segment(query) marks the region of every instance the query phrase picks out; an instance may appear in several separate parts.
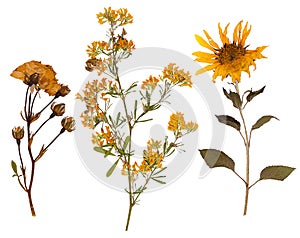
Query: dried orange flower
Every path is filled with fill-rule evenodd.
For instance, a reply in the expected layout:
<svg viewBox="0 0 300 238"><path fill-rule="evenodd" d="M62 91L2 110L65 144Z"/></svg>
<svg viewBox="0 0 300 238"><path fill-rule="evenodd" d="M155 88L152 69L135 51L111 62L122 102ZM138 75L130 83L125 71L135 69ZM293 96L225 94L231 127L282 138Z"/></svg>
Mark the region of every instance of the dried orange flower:
<svg viewBox="0 0 300 238"><path fill-rule="evenodd" d="M267 46L258 47L254 50L250 50L246 49L250 46L245 44L246 40L249 35L251 30L251 25L248 29L248 21L245 25L243 29L242 25L242 20L236 26L233 33L233 39L231 43L227 35L228 23L223 31L221 27L219 22L219 26L218 24L220 38L223 44L221 47L212 39L208 33L204 29L204 33L208 41L207 41L200 36L199 35L195 35L197 42L202 46L213 52L211 53L197 51L192 54L198 58L194 59L199 62L208 63L208 65L201 69L196 72L197 75L203 73L207 71L213 70L213 82L219 75L221 78L221 80L229 76L232 78L232 82L235 83L236 81L240 82L241 78L241 72L247 72L250 78L250 72L249 70L250 66L254 66L254 70L256 68L255 59L267 58L261 54L262 52Z"/></svg>
<svg viewBox="0 0 300 238"><path fill-rule="evenodd" d="M161 77L169 79L172 83L177 85L180 86L187 86L192 87L191 76L189 72L185 72L183 69L179 69L179 67L175 65L177 64L171 63L168 66L163 69L163 76Z"/></svg>
<svg viewBox="0 0 300 238"><path fill-rule="evenodd" d="M110 24L122 26L124 25L133 23L133 18L126 8L121 8L117 10L112 10L110 6L109 8L104 8L104 12L103 13L101 12L97 14L97 16L99 24L103 24L107 22L112 23Z"/></svg>
<svg viewBox="0 0 300 238"><path fill-rule="evenodd" d="M173 132L178 131L185 127L185 125L184 114L180 112L176 112L175 114L173 113L170 117L170 119L168 125L168 130L173 131Z"/></svg>
<svg viewBox="0 0 300 238"><path fill-rule="evenodd" d="M148 79L147 79L142 82L141 89L146 90L151 90L153 91L156 87L158 83L161 80L157 79L159 78L153 77L151 74Z"/></svg>
<svg viewBox="0 0 300 238"><path fill-rule="evenodd" d="M59 84L57 79L56 78L56 73L50 65L45 65L38 61L31 61L23 64L16 68L11 74L12 77L22 80L25 84L31 86L31 85L35 85L37 90L41 89L45 91L50 96L56 96L56 97L68 94L66 88L68 86L64 86ZM61 88L62 86L64 90L64 94L56 95L57 93Z"/></svg>

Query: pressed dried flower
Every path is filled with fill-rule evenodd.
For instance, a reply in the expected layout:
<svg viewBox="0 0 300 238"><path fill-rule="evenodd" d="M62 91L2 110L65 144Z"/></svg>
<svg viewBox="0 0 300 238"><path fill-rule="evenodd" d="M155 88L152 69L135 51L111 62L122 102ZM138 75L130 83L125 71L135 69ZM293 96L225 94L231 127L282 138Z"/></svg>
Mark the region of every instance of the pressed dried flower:
<svg viewBox="0 0 300 238"><path fill-rule="evenodd" d="M241 72L247 72L250 78L250 66L254 66L254 70L256 67L255 60L263 58L267 58L261 54L262 52L267 46L258 47L254 50L247 49L249 45L245 44L246 40L249 35L251 30L251 25L248 29L248 21L245 25L243 29L242 25L242 20L236 26L233 33L233 39L231 43L227 35L228 23L223 31L221 27L219 22L219 26L218 24L220 38L223 44L221 47L212 39L208 33L204 29L204 34L206 35L207 41L199 35L195 35L197 42L202 46L213 52L211 53L203 52L199 51L192 54L198 58L194 59L199 62L207 63L208 65L203 68L199 69L196 73L197 75L211 70L214 72L212 77L214 82L217 77L220 76L222 80L229 76L232 78L232 82L235 83L236 81L240 82L241 78Z"/></svg>

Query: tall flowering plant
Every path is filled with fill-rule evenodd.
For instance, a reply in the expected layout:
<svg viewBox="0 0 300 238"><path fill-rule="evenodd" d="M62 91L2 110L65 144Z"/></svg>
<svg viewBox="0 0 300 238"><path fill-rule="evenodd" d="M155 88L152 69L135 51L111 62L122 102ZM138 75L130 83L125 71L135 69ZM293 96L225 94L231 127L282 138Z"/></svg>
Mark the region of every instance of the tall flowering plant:
<svg viewBox="0 0 300 238"><path fill-rule="evenodd" d="M174 87L192 87L191 75L174 64L170 64L165 67L160 75L156 76L151 75L139 85L136 81L126 88L122 87L123 82L120 77L119 72L119 63L123 60L131 56L135 46L132 40L127 39L127 33L123 26L133 23L133 18L127 9L122 8L115 11L109 7L105 9L97 15L99 24L108 24L107 37L107 41L94 41L88 46L87 51L89 58L86 63L86 69L89 71L97 70L99 76L104 73L105 77L87 83L84 90L75 97L86 104L86 110L81 115L83 125L95 131L92 137L92 143L95 145L94 150L102 154L106 157L114 158L114 162L105 175L110 177L119 163L122 175L127 177L128 184L125 190L128 195L129 201L128 215L125 229L128 230L133 206L138 204L141 195L147 188L150 181L165 184L163 172L166 168L164 164L166 159L172 155L176 149L182 146L181 139L186 135L196 130L198 126L195 122L186 122L183 113L179 112L173 113L169 118L168 129L173 136L166 136L163 141L155 138L149 138L144 149L141 162L134 159L135 153L132 142L133 135L137 132L136 126L141 123L146 123L152 120L151 116L151 112L158 110L163 103L168 103L168 99ZM115 99L121 100L123 109L114 118L111 109ZM133 105L128 105L128 98L132 96L134 91L139 91L140 98L136 98ZM154 93L159 95L157 100L153 98ZM127 128L126 133L122 132L123 127ZM137 106L142 104L141 108Z"/></svg>
<svg viewBox="0 0 300 238"><path fill-rule="evenodd" d="M258 90L251 89L241 92L239 86L241 82L241 73L246 72L250 76L250 66L256 67L256 60L266 58L262 53L266 46L262 46L252 50L248 49L249 45L246 44L247 37L249 36L251 29L247 22L244 26L241 20L236 26L233 33L233 38L231 42L227 35L229 24L223 29L218 24L220 38L222 43L220 47L204 29L205 39L199 35L195 35L197 42L203 47L211 52L205 52L199 51L192 53L196 57L196 61L208 64L195 73L200 74L209 71L213 71L212 79L214 83L217 77L221 77L221 80L230 77L229 90L223 88L223 92L225 96L232 104L240 116L240 121L229 115L215 115L218 121L236 130L240 136L245 147L246 156L246 169L244 177L235 170L235 161L222 151L215 149L200 149L200 153L204 160L210 168L223 167L231 170L245 185L245 197L244 210L243 214L246 215L247 211L249 190L259 182L268 179L279 180L281 181L285 179L292 173L295 168L279 165L267 166L262 170L258 179L251 183L250 180L250 147L253 134L261 127L272 119L279 120L275 117L270 115L261 116L250 128L247 125L244 112L246 107L257 96L264 92L265 86Z"/></svg>
<svg viewBox="0 0 300 238"><path fill-rule="evenodd" d="M61 121L61 127L56 136L47 143L38 145L36 143L36 139L43 131L46 125L51 121L62 116L65 112L65 104L54 102L59 98L64 97L69 94L70 90L68 86L58 83L55 72L50 65L45 65L38 61L31 61L23 64L16 68L11 74L11 76L22 81L26 86L24 105L23 109L20 114L25 126L17 126L12 129L12 135L16 142L18 154L18 163L14 160L11 161L11 166L14 174L13 175L17 180L20 186L27 194L32 216L36 216L32 198L32 190L36 168L36 164L45 154L53 143L66 131L70 132L74 130L75 122L72 117L64 117ZM37 101L46 93L50 98L49 102L43 107L37 110ZM27 158L26 157L24 151L21 150L21 145L24 140L26 140ZM47 114L47 110L49 111L46 120L42 119L44 114ZM33 148L38 146L38 149Z"/></svg>

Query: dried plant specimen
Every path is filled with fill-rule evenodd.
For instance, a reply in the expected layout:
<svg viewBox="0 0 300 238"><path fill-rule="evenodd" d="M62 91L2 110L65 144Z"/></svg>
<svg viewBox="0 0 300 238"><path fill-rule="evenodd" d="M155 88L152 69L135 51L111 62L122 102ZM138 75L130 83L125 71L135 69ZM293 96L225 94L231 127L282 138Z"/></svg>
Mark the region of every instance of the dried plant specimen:
<svg viewBox="0 0 300 238"><path fill-rule="evenodd" d="M127 39L127 33L123 26L132 23L133 19L128 10L123 8L114 10L109 7L105 9L97 15L98 21L101 24L107 23L108 27L107 35L108 39L105 41L96 41L89 45L87 51L89 58L86 64L86 69L89 71L97 70L99 76L104 74L105 77L87 83L82 93L78 93L76 98L86 104L86 110L81 115L83 125L88 128L96 130L92 137L92 143L95 145L94 150L105 155L104 157L114 158L115 161L106 174L107 177L111 176L118 164L122 164L121 173L127 177L128 185L125 189L129 198L129 204L128 215L125 230L128 230L133 207L138 204L141 195L147 188L150 181L154 181L158 183L165 184L163 172L166 168L164 161L173 154L175 150L182 146L181 139L188 134L197 130L198 126L195 122L186 122L183 113L177 111L171 115L167 128L173 136L166 136L163 141L151 137L146 143L146 148L144 149L141 162L134 159L135 152L132 147L132 138L138 124L142 123L146 124L155 118L151 118L151 112L158 110L164 102L166 104L171 92L175 86L184 87L192 87L191 76L190 74L172 63L166 66L158 76L150 76L142 82L140 86L135 82L125 89L122 85L123 82L119 74L119 63L129 57L130 57L135 46L132 40ZM115 99L122 100L123 110L118 112L116 117L113 116L111 109ZM136 98L133 105L128 105L128 98L132 96L134 91L138 91L140 96ZM122 133L121 128L127 127L127 133ZM153 97L154 94L159 94L158 99ZM138 109L138 105L142 105L142 110ZM138 180L143 182L137 183Z"/></svg>
<svg viewBox="0 0 300 238"><path fill-rule="evenodd" d="M216 43L204 29L207 40L198 35L195 35L197 42L203 47L211 51L210 53L200 51L192 53L196 57L196 61L208 64L203 68L199 69L195 74L200 74L209 71L213 71L212 79L214 83L218 76L223 80L230 76L231 79L229 92L223 87L223 92L226 98L230 100L233 106L238 112L241 118L241 122L229 115L216 115L219 122L231 127L237 131L241 137L245 146L246 154L246 171L244 179L235 169L235 162L228 155L221 151L214 149L203 149L199 151L201 155L210 168L220 167L224 167L232 170L237 177L242 180L245 185L245 201L243 214L246 215L248 202L249 190L260 181L268 179L279 180L281 181L285 179L292 173L295 168L280 165L278 166L269 166L263 169L260 174L260 178L251 184L250 181L250 146L253 133L262 126L267 123L272 119L278 120L276 117L269 115L262 116L255 122L251 128L247 128L244 110L253 99L264 92L265 86L258 90L254 91L251 89L244 92L240 92L239 85L241 82L241 73L246 72L250 76L250 66L256 67L256 59L267 58L261 54L266 47L265 45L252 50L248 49L249 45L246 44L247 37L249 36L252 26L248 26L248 22L243 26L241 20L236 26L233 33L233 38L231 42L227 36L227 32L229 24L223 30L218 24L220 38L222 42L221 47Z"/></svg>
<svg viewBox="0 0 300 238"><path fill-rule="evenodd" d="M34 176L36 168L36 163L43 157L50 147L57 139L61 135L66 131L71 132L74 130L75 122L72 117L64 117L61 121L61 128L56 136L47 143L41 145L37 145L36 138L37 134L45 133L44 130L47 123L51 120L62 116L65 112L65 103L56 103L55 100L69 94L70 90L67 85L59 84L56 78L56 73L50 65L45 65L38 61L31 61L23 64L16 68L11 74L11 76L22 81L26 86L23 111L21 111L21 117L24 121L24 126L17 126L12 129L12 135L16 142L19 158L17 163L14 159L10 162L14 173L12 177L16 177L20 186L27 194L32 216L36 216L32 198L32 189L34 180ZM43 107L37 111L34 108L39 98L46 96L45 93L50 97L50 101ZM22 141L26 141L27 155L21 149ZM49 117L45 120L41 122L41 117L49 112ZM40 146L39 152L35 153L37 146Z"/></svg>

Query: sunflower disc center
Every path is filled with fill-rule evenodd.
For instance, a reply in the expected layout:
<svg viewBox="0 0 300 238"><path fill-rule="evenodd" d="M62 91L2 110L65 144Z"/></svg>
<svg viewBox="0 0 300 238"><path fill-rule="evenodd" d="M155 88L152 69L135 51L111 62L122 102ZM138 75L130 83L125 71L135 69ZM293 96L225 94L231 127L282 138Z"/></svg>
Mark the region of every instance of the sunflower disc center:
<svg viewBox="0 0 300 238"><path fill-rule="evenodd" d="M232 43L233 44L224 44L224 46L222 47L217 55L218 55L218 60L220 64L223 64L230 63L235 60L245 55L245 51L246 51L241 45L237 45Z"/></svg>

